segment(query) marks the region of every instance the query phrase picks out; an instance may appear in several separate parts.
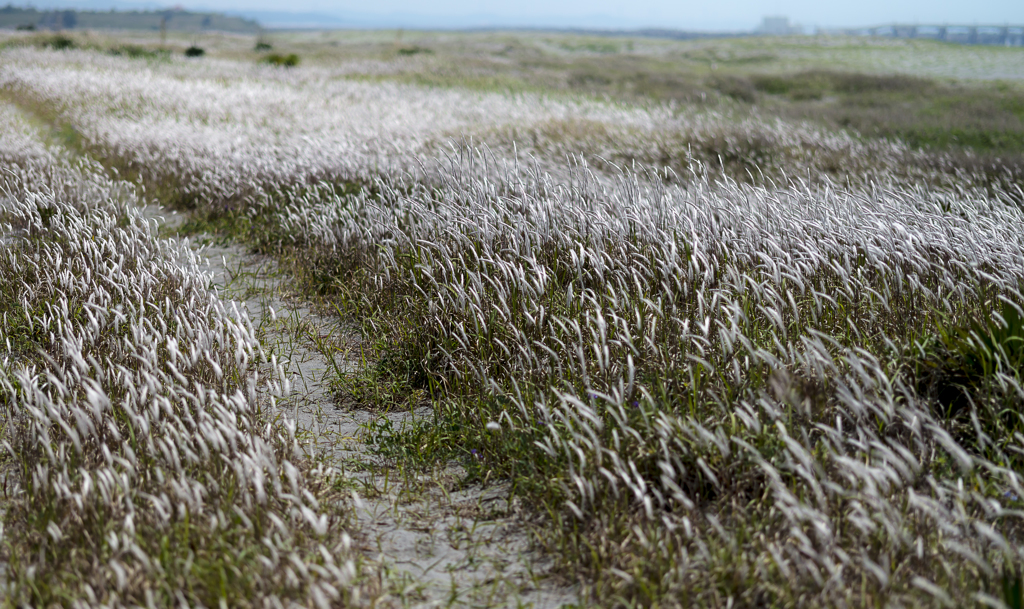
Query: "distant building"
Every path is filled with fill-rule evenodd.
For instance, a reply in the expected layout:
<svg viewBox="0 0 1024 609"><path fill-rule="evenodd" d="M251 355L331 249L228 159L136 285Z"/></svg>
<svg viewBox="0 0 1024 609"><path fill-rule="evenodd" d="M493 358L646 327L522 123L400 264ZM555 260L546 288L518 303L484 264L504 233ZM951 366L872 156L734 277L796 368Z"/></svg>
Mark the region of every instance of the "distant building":
<svg viewBox="0 0 1024 609"><path fill-rule="evenodd" d="M762 23L754 32L762 35L791 35L803 33L803 28L796 24L791 24L786 16L767 16L763 18Z"/></svg>

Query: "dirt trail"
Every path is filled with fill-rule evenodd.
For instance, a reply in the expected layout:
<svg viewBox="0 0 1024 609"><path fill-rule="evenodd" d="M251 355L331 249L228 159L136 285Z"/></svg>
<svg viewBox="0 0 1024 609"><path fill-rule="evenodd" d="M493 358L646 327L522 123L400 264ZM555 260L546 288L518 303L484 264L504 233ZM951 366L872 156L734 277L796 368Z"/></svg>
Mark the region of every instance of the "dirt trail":
<svg viewBox="0 0 1024 609"><path fill-rule="evenodd" d="M292 387L289 397L277 405L283 415L291 418L316 451L352 480L356 538L362 540L367 557L381 566L395 586L385 605L420 607L517 607L552 608L579 602L572 587L561 585L548 575L550 560L532 550L515 502L508 504L508 486L460 487L464 472L455 463L428 474L414 475L386 465L365 442L365 424L377 417L387 416L396 430L418 417L431 417L430 409L385 414L339 407L331 395L329 383L340 374L355 374L360 368L358 334L338 319L322 316L308 307L290 290L290 278L282 273L271 258L250 255L238 244L211 243L201 235L192 244L209 262L213 286L225 299L237 301L259 330L264 347L284 369ZM182 215L148 207L146 214L162 222L165 233L184 222Z"/></svg>
<svg viewBox="0 0 1024 609"><path fill-rule="evenodd" d="M549 577L550 559L530 550L526 527L522 525L516 505L509 505L507 486L464 487L459 483L465 473L455 464L424 475L407 476L382 462L365 442L365 425L372 420L386 416L396 429L420 417L431 417L429 408L413 412L374 413L365 409L340 409L330 394L330 379L360 371L358 334L335 318L324 317L309 308L290 288L291 279L280 271L272 258L249 255L243 246L199 236L189 243L208 260L212 287L226 300L238 302L260 332L263 347L284 369L292 387L289 398L277 404L281 414L291 419L314 450L353 481L354 537L362 541L367 557L381 566L394 584L390 598L381 599L377 606L439 607L516 607L553 608L578 602L575 590ZM173 235L187 220L187 216L152 205L143 208L143 215L158 224L162 235ZM60 138L52 124L25 107L26 116L59 146ZM0 561L0 596L2 600L7 565ZM0 248L11 239L11 235L0 235ZM68 148L72 154L85 154L80 150Z"/></svg>

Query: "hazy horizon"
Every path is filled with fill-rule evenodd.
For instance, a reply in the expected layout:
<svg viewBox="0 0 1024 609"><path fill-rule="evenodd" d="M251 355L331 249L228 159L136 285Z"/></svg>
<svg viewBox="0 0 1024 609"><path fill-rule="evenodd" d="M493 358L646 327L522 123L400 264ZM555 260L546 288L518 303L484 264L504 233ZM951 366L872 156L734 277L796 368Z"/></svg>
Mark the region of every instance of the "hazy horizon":
<svg viewBox="0 0 1024 609"><path fill-rule="evenodd" d="M365 4L350 1L294 0L285 6L276 0L197 0L193 2L163 2L112 0L45 0L26 4L43 9L107 10L158 9L179 5L188 10L222 12L273 20L300 22L304 19L323 22L324 27L395 27L418 28L517 27L640 28L649 27L712 31L750 31L766 16L783 16L806 28L860 27L893 23L1024 24L1024 2L988 1L969 3L946 1L927 3L922 1L902 2L867 0L857 3L832 4L805 0L728 0L718 3L641 0L625 3L619 0L523 0L514 4L492 0L438 0L427 5L407 0L378 0L369 11Z"/></svg>

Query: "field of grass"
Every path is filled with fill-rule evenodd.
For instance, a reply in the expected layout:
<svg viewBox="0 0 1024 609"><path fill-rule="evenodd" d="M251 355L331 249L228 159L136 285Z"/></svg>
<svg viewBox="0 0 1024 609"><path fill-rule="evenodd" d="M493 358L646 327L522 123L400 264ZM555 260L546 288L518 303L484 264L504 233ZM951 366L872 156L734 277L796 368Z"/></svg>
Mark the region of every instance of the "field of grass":
<svg viewBox="0 0 1024 609"><path fill-rule="evenodd" d="M370 412L364 433L396 479L458 465L463 486L501 484L522 509L534 545L587 606L1024 607L1024 51L912 41L833 39L677 41L506 33L343 32L252 37L209 36L202 59L184 58L185 40L172 38L164 54L155 38L90 34L57 51L43 37L13 34L0 54L0 156L4 169L0 206L0 420L5 595L10 605L341 606L418 601L396 589L351 540L360 536L346 479L275 405L290 383L250 320L209 288L185 236L203 232L275 259L309 305L356 331L363 350L359 371L334 370L336 408ZM156 231L137 208L155 201L189 217L175 237ZM431 414L396 427L389 414L425 409Z"/></svg>

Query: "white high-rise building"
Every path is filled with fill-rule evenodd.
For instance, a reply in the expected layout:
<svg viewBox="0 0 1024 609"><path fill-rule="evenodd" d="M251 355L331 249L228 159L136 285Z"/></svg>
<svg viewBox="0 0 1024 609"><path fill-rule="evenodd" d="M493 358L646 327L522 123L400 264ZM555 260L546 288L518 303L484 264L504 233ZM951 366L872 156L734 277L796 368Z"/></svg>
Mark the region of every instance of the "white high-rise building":
<svg viewBox="0 0 1024 609"><path fill-rule="evenodd" d="M755 32L764 35L790 35L803 33L803 29L800 25L790 23L788 17L782 16L767 16L762 19L762 23Z"/></svg>

